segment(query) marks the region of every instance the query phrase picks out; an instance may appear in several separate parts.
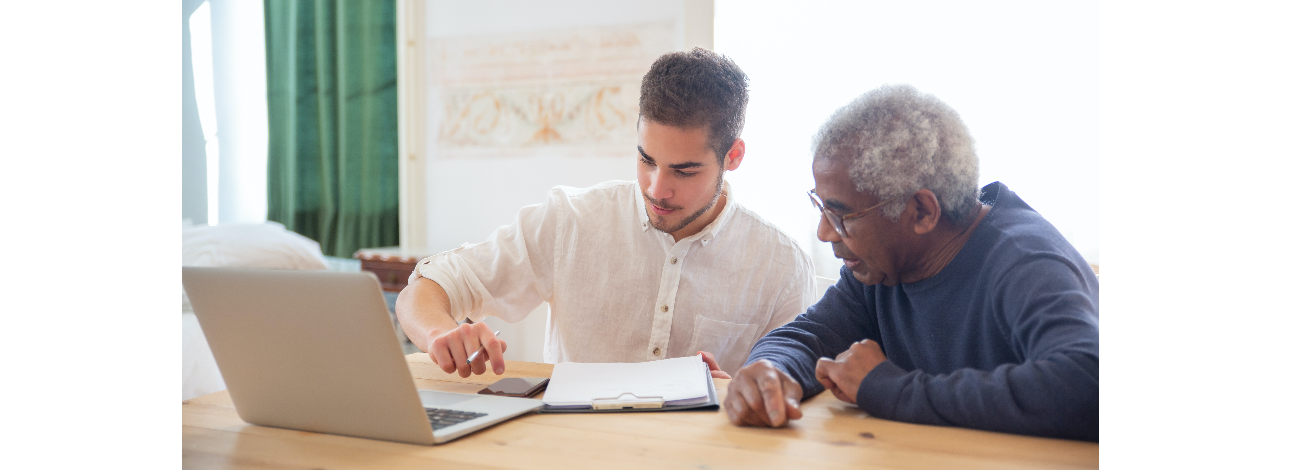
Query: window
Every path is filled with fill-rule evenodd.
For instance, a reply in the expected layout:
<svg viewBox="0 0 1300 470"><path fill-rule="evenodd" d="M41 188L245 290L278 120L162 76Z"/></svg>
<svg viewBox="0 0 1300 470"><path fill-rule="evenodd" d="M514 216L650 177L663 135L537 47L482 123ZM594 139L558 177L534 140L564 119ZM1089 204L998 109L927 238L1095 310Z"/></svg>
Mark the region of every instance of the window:
<svg viewBox="0 0 1300 470"><path fill-rule="evenodd" d="M834 110L861 94L886 83L908 83L956 108L973 136L980 161L980 185L1001 180L1058 228L1090 263L1099 264L1098 65L1098 13L1096 4L1036 2L928 2L855 1L831 2L762 2L717 0L715 18L715 49L733 58L751 78L751 98L743 137L747 144L746 163L728 177L740 201L800 241L813 257L819 276L838 277L839 262L830 253L829 246L815 239L817 217L803 193L813 186L810 145L813 134Z"/></svg>

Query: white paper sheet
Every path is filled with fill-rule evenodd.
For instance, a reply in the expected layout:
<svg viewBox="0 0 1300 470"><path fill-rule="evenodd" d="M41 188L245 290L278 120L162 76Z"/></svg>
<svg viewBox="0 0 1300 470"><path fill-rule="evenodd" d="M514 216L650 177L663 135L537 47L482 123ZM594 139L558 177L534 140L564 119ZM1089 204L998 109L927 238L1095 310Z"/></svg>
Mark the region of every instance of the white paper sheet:
<svg viewBox="0 0 1300 470"><path fill-rule="evenodd" d="M707 367L698 355L643 363L563 363L555 365L543 402L551 407L588 407L596 400L619 400L634 401L648 399L662 399L665 405L684 405L701 403L708 400L708 379Z"/></svg>

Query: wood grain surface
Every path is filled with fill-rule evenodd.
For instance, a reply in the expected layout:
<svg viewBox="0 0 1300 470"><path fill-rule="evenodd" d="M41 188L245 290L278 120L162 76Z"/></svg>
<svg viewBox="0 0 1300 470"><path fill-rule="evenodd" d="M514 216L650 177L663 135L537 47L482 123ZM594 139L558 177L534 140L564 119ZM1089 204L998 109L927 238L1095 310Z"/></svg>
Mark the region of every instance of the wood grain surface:
<svg viewBox="0 0 1300 470"><path fill-rule="evenodd" d="M575 469L579 468L658 469L682 468L707 469L799 468L803 469L876 468L920 469L939 468L1097 468L1099 457L1099 444L1022 436L965 429L909 424L872 418L859 409L824 393L802 403L804 418L783 429L740 428L730 425L723 411L691 412L586 414L530 414L442 445L422 446L257 426L240 421L226 391L182 402L183 468L265 468L288 469L408 468ZM463 378L437 369L423 352L406 356L417 388L466 393L474 393L503 376L486 375ZM505 377L549 377L552 365L508 361ZM720 396L725 397L728 380L715 380Z"/></svg>

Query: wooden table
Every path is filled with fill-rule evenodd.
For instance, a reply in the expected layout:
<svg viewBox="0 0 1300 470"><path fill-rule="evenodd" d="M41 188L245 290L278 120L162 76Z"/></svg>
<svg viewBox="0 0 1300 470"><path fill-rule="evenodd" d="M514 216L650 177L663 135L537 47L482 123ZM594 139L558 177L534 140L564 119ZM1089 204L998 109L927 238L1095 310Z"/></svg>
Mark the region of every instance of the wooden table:
<svg viewBox="0 0 1300 470"><path fill-rule="evenodd" d="M802 404L804 417L783 429L741 428L730 425L724 412L698 412L591 414L530 414L442 445L422 446L249 425L239 419L226 391L182 402L183 468L275 468L279 469L394 468L495 468L532 469L557 468L734 469L777 468L827 469L852 468L1096 468L1099 463L1099 444L902 423L872 418L825 392ZM439 371L423 352L406 356L417 388L472 393L499 378L491 374L464 379ZM550 376L552 365L508 361L506 376L525 377ZM716 380L720 396L725 397L728 380Z"/></svg>

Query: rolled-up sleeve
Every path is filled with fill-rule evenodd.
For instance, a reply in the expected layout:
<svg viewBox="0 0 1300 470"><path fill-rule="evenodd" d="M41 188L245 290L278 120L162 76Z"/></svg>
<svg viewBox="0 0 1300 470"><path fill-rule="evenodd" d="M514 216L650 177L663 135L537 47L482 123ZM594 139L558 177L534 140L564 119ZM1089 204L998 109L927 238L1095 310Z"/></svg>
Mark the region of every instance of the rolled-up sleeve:
<svg viewBox="0 0 1300 470"><path fill-rule="evenodd" d="M426 258L419 262L409 278L412 283L421 276L438 283L446 292L450 301L451 315L454 320L461 321L468 318L477 322L490 315L511 322L519 322L541 302L550 299L553 286L554 244L557 219L561 218L558 189L551 192L548 203L527 206L521 209L514 223L500 227L484 242L466 245Z"/></svg>

